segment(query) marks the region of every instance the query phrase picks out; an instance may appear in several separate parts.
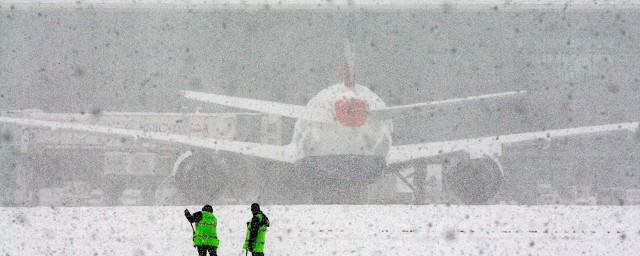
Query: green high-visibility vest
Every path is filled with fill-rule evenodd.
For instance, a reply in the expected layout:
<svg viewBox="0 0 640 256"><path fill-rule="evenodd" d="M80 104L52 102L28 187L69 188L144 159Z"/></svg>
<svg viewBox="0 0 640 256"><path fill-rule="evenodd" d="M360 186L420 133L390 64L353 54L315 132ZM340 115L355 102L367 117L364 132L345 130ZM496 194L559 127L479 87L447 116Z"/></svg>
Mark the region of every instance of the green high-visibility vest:
<svg viewBox="0 0 640 256"><path fill-rule="evenodd" d="M263 253L264 251L264 246L266 238L267 226L265 222L263 221L265 216L261 213L259 213L255 215L258 219L260 224L259 223L259 228L257 233L256 238L253 244L253 250L250 252ZM250 237L251 222L247 222L247 228L246 232L245 241L243 245L243 250L248 250L248 245Z"/></svg>
<svg viewBox="0 0 640 256"><path fill-rule="evenodd" d="M216 228L217 224L217 220L215 216L211 213L206 211L202 211L202 219L198 222L196 224L195 232L193 238L193 242L194 246L207 246L218 247L219 243L217 236Z"/></svg>

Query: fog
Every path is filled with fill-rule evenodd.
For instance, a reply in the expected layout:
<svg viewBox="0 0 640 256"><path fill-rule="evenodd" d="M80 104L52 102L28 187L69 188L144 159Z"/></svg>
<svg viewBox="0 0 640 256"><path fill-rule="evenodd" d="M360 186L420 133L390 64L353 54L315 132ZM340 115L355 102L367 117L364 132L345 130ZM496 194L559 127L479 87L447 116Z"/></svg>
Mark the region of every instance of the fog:
<svg viewBox="0 0 640 256"><path fill-rule="evenodd" d="M280 8L280 4L232 8L201 7L103 6L86 3L41 6L8 2L1 5L0 40L0 108L5 116L18 116L57 121L67 121L146 130L161 129L165 123L177 123L168 130L182 134L193 132L193 124L181 126L178 120L191 113L211 113L201 121L209 130L200 136L281 145L293 141L295 119L186 99L181 91L186 90L302 105L323 89L342 81L345 71L344 44L348 38L354 53L356 83L367 87L391 106L509 91L526 91L525 96L440 107L428 112L393 117L393 145L402 145L637 121L640 108L640 72L637 68L640 15L636 8L552 5L532 8L503 5L482 5L476 8L448 4L410 8ZM322 200L290 197L306 189L305 171L296 166L236 154L169 143L67 131L52 131L2 123L2 204L13 206L60 205L109 205L192 204L210 200L219 203L245 203L256 200L274 203L376 203L637 204L640 179L638 156L640 145L637 132L617 131L503 145L498 162L503 168L498 190L486 200L465 200L455 194L447 166L433 186L439 195L425 201L415 199L431 192L410 190L389 167L357 192L348 190L340 179L327 182L321 190L334 190L358 195L345 201L339 197ZM187 158L200 168L171 175L179 155L188 150L195 150L197 157ZM414 170L430 165L461 161L467 157L455 153L421 161ZM159 191L173 195L171 201L157 200ZM223 122L217 113L240 113ZM51 193L71 196L54 196L45 200L40 197ZM205 188L208 195L192 196ZM136 116L125 112L143 112ZM47 113L68 113L53 116Z"/></svg>
<svg viewBox="0 0 640 256"><path fill-rule="evenodd" d="M205 226L218 230L219 255L248 255L242 244L252 233L250 203L261 203L262 216L255 232L268 232L264 248L268 255L627 255L639 250L640 158L640 8L637 2L451 1L234 1L222 2L124 1L30 2L0 0L0 255L196 255L191 235L212 236L199 226L209 203L217 220L207 217Z"/></svg>

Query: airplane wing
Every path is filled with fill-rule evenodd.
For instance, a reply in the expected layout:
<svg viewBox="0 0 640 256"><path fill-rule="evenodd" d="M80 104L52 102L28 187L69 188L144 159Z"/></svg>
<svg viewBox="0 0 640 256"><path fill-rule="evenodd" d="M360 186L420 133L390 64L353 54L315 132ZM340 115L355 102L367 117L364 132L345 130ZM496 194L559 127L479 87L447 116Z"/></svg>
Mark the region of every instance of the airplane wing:
<svg viewBox="0 0 640 256"><path fill-rule="evenodd" d="M137 139L146 139L169 143L175 143L208 149L226 151L273 160L292 163L296 160L293 148L287 145L274 145L246 142L232 141L182 135L169 133L153 132L131 129L126 129L95 125L67 122L46 121L42 120L21 118L5 117L0 116L0 122L13 124L22 126L26 126L46 128L54 130L60 129L116 136L122 136Z"/></svg>
<svg viewBox="0 0 640 256"><path fill-rule="evenodd" d="M514 134L497 136L491 136L457 140L425 143L395 146L391 147L387 156L387 164L393 164L423 158L432 157L443 154L463 151L469 153L471 158L479 158L485 156L498 156L502 154L502 145L520 142L540 140L549 140L562 137L593 134L618 131L638 132L639 122L628 122L624 123L620 123L572 128Z"/></svg>
<svg viewBox="0 0 640 256"><path fill-rule="evenodd" d="M380 119L388 119L406 114L415 114L423 112L431 112L436 110L440 107L463 103L479 102L483 102L487 100L497 99L507 97L519 96L524 95L527 91L509 91L498 93L488 94L443 100L421 103L388 107L372 110L369 113L371 118Z"/></svg>
<svg viewBox="0 0 640 256"><path fill-rule="evenodd" d="M304 106L268 101L245 98L222 95L184 90L184 97L194 100L200 101L232 107L255 111L263 113L278 115L298 119L302 119L312 121L330 123L335 122L335 118L326 112L328 111L318 110Z"/></svg>

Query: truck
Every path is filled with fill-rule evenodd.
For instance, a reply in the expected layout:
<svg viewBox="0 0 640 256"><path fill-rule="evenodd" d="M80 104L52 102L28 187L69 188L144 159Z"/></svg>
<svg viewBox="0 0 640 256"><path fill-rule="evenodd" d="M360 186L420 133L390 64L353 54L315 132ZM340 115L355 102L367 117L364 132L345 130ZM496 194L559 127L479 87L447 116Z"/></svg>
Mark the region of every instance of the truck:
<svg viewBox="0 0 640 256"><path fill-rule="evenodd" d="M202 152L198 149L174 144L165 144L147 140L70 131L20 127L5 125L0 127L2 138L0 149L2 176L0 205L30 206L139 205L190 204L205 200L225 200L229 202L242 202L253 192L239 189L243 184L233 184L233 180L243 180L241 176L260 175L259 160L218 152ZM282 121L280 117L253 113L179 113L133 112L49 113L37 110L0 111L0 115L51 121L62 121L141 130L153 132L169 132L183 135L274 144L282 143ZM233 192L229 191L231 186L236 186Z"/></svg>

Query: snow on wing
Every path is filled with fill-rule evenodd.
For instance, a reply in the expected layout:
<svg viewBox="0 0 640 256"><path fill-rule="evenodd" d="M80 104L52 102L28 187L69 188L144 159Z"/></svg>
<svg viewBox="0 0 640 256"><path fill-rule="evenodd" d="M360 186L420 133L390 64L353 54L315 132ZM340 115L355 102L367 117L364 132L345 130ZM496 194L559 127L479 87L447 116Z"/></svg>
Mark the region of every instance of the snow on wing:
<svg viewBox="0 0 640 256"><path fill-rule="evenodd" d="M626 122L594 126L590 126L523 133L495 136L436 142L395 146L391 147L387 157L387 164L393 164L423 158L433 157L442 154L463 151L469 153L471 158L478 158L486 155L493 156L498 156L502 154L502 145L520 142L539 140L549 140L562 137L593 134L598 133L621 131L637 132L638 128L639 122Z"/></svg>
<svg viewBox="0 0 640 256"><path fill-rule="evenodd" d="M53 130L60 129L100 134L132 137L136 139L146 139L170 143L177 143L207 149L226 151L273 160L292 163L296 161L292 148L287 145L275 145L214 139L210 138L194 137L170 133L152 132L130 129L117 128L105 126L83 124L77 123L48 121L31 119L4 117L0 117L0 122L8 123L25 126L48 128Z"/></svg>

